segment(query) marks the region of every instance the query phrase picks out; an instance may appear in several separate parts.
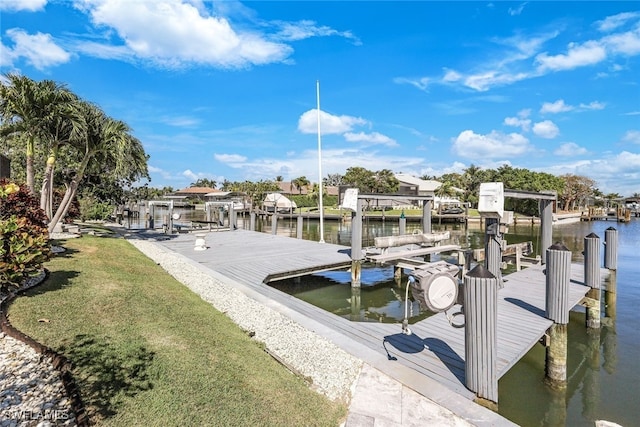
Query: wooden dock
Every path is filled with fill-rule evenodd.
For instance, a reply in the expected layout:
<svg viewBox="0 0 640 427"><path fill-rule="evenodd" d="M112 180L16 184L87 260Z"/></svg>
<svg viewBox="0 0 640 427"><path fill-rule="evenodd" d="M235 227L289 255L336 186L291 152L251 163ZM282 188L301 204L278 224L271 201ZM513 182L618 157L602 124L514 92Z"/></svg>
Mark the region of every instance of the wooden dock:
<svg viewBox="0 0 640 427"><path fill-rule="evenodd" d="M305 327L323 336L350 353L395 379L446 407L450 407L451 391L472 400L476 395L465 387L464 369L465 363L464 328L451 327L444 313L434 315L409 326L413 335L403 335L400 323L390 324L367 322L353 322L323 310L267 285L268 281L350 266L350 251L348 247L256 232L239 230L230 232L211 232L206 234L207 251L194 251L195 234L174 235L159 242L162 246L230 279L229 284L269 304ZM545 305L545 277L542 266L533 266L505 277L505 286L498 292L498 330L497 367L498 377L503 377L542 337L553 322L544 317ZM572 264L569 304L572 308L581 301L589 289L583 285L584 267L580 264ZM454 306L450 312L459 311L460 306Z"/></svg>

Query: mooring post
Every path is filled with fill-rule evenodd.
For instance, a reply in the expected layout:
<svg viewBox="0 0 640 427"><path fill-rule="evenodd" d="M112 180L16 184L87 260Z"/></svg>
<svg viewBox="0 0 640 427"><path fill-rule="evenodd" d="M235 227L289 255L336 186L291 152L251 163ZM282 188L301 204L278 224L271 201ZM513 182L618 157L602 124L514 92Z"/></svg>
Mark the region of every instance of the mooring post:
<svg viewBox="0 0 640 427"><path fill-rule="evenodd" d="M431 217L432 201L430 200L425 200L423 204L423 211L422 226L424 234L430 234L432 231Z"/></svg>
<svg viewBox="0 0 640 427"><path fill-rule="evenodd" d="M485 267L499 280L499 288L503 287L501 268L502 258L502 247L503 245L500 230L499 218L493 217L487 217L485 221Z"/></svg>
<svg viewBox="0 0 640 427"><path fill-rule="evenodd" d="M497 311L498 279L488 270L480 263L464 277L465 349L465 386L477 394L479 403L497 411L498 393L497 354Z"/></svg>
<svg viewBox="0 0 640 427"><path fill-rule="evenodd" d="M399 235L402 236L406 234L406 218L404 214L404 210L403 210L400 216L399 221ZM394 266L394 279L397 285L401 287L402 275L402 268L397 266Z"/></svg>
<svg viewBox="0 0 640 427"><path fill-rule="evenodd" d="M256 213L253 211L251 211L250 214L250 231L255 231L256 225Z"/></svg>
<svg viewBox="0 0 640 427"><path fill-rule="evenodd" d="M550 339L549 344L546 349L546 379L556 389L566 388L567 374L567 326L569 322L569 314L570 308L568 303L571 268L571 253L562 243L557 243L546 249L546 294L545 317L555 322L548 331Z"/></svg>
<svg viewBox="0 0 640 427"><path fill-rule="evenodd" d="M271 222L272 234L275 235L277 234L277 223L278 217L277 219L277 214L274 212L271 219L272 220Z"/></svg>
<svg viewBox="0 0 640 427"><path fill-rule="evenodd" d="M361 266L363 257L362 250L362 220L363 200L358 199L356 205L356 211L353 216L351 224L351 257L352 261L351 274L351 287L361 287Z"/></svg>
<svg viewBox="0 0 640 427"><path fill-rule="evenodd" d="M600 258L600 238L595 233L591 233L584 238L584 275L585 285L592 289L586 294L586 324L587 328L600 328L600 305L601 297L600 270L599 266Z"/></svg>
<svg viewBox="0 0 640 427"><path fill-rule="evenodd" d="M300 215L298 215L297 218L297 222L296 235L298 239L302 239L303 235L303 217Z"/></svg>
<svg viewBox="0 0 640 427"><path fill-rule="evenodd" d="M605 230L604 246L605 244L604 263L604 267L610 270L617 270L617 264L618 236L618 232L614 227L610 227Z"/></svg>
<svg viewBox="0 0 640 427"><path fill-rule="evenodd" d="M605 305L605 317L611 322L615 323L617 299L617 280L616 276L617 272L618 244L618 232L614 227L610 227L605 230L605 239L604 244L605 248L604 259L604 264L605 268L609 269L609 276L606 284L604 293Z"/></svg>
<svg viewBox="0 0 640 427"><path fill-rule="evenodd" d="M229 227L231 231L236 230L237 228L237 213L234 208L232 203L229 206L229 223L230 221Z"/></svg>
<svg viewBox="0 0 640 427"><path fill-rule="evenodd" d="M605 305L605 317L611 319L615 321L616 314L617 298L617 270L612 270L614 271L610 271L605 292L604 291Z"/></svg>
<svg viewBox="0 0 640 427"><path fill-rule="evenodd" d="M351 306L351 321L358 321L362 319L360 319L361 297L361 287L352 287L351 290L351 302L350 300Z"/></svg>
<svg viewBox="0 0 640 427"><path fill-rule="evenodd" d="M541 222L540 227L540 252L542 260L541 261L544 265L545 259L544 254L547 248L552 245L552 234L553 212L553 200L546 200L542 199L544 200L540 200L539 205L541 214L540 218Z"/></svg>

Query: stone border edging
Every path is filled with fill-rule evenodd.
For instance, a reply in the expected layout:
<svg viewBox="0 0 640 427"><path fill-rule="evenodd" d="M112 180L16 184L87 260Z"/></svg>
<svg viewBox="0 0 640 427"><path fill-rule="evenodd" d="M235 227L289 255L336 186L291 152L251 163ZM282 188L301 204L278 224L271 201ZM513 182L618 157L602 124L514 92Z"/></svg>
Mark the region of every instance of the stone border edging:
<svg viewBox="0 0 640 427"><path fill-rule="evenodd" d="M29 290L44 283L49 275L49 271L44 268L44 274L42 278L7 295L0 303L0 330L9 336L27 345L44 357L51 357L53 368L58 371L66 393L71 403L71 409L75 416L77 426L82 427L90 426L89 418L82 400L79 389L71 373L72 364L65 356L42 344L15 328L10 322L7 315L7 311L12 302L20 295Z"/></svg>

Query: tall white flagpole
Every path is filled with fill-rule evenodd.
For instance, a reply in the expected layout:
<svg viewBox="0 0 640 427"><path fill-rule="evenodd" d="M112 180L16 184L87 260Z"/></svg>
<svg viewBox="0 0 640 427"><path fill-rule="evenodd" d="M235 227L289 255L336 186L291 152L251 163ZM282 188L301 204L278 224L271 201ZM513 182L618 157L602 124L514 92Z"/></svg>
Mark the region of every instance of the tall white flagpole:
<svg viewBox="0 0 640 427"><path fill-rule="evenodd" d="M319 185L319 198L320 228L319 235L320 233L319 242L324 244L324 232L323 219L324 215L323 208L323 193L322 170L321 147L321 139L320 116L320 87L319 80L317 80L317 125L318 147L318 163Z"/></svg>

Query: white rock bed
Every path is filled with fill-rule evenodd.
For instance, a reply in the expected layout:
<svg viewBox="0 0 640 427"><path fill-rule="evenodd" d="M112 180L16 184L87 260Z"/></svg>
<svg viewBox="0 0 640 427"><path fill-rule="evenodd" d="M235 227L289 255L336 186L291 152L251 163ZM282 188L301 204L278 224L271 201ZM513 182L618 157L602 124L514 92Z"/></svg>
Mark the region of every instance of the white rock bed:
<svg viewBox="0 0 640 427"><path fill-rule="evenodd" d="M170 252L151 241L133 239L128 241L148 257L154 261L175 278L227 316L243 329L255 333L254 339L264 343L268 350L300 374L312 380L312 388L323 394L332 400L349 401L352 388L355 384L362 366L362 362L324 338L306 329L292 320L272 309L250 298L239 290L208 274L184 259L181 255Z"/></svg>
<svg viewBox="0 0 640 427"><path fill-rule="evenodd" d="M44 357L22 342L0 332L0 426L4 427L25 426L47 426L52 425L75 426L76 422L71 409L71 402L66 396L63 384L58 371L53 368L51 357Z"/></svg>

